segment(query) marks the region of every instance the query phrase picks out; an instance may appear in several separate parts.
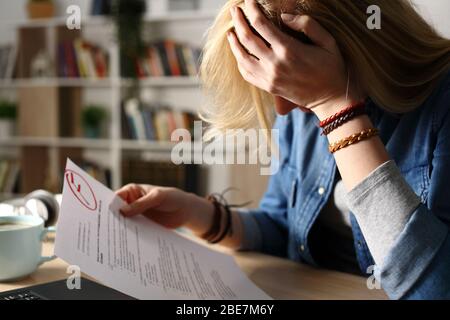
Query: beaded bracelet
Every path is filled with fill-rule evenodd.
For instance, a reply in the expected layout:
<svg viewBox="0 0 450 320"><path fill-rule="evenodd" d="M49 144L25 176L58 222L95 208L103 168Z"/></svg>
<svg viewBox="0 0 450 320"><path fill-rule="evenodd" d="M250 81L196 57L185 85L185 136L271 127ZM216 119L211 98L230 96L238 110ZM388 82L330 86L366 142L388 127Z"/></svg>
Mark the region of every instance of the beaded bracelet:
<svg viewBox="0 0 450 320"><path fill-rule="evenodd" d="M334 121L328 125L324 127L324 128L321 135L325 135L326 136L330 134L330 133L338 128L344 124L355 118L364 114L366 114L366 112L364 108L359 108L352 110L348 113L338 118Z"/></svg>
<svg viewBox="0 0 450 320"><path fill-rule="evenodd" d="M340 150L345 148L349 146L378 135L379 134L379 130L374 128L370 128L354 134L335 143L330 144L329 147L329 152L333 154Z"/></svg>
<svg viewBox="0 0 450 320"><path fill-rule="evenodd" d="M329 125L334 122L338 119L344 116L352 111L359 109L363 109L365 105L365 102L360 102L355 104L354 104L344 109L330 117L324 120L319 123L320 128L323 128Z"/></svg>

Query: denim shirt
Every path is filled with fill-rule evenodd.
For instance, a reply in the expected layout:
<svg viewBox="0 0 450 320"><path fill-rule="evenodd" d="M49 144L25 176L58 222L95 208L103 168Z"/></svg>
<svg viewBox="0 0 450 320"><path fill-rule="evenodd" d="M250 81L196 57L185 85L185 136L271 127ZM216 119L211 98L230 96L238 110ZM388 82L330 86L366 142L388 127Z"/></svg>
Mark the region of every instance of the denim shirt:
<svg viewBox="0 0 450 320"><path fill-rule="evenodd" d="M354 214L350 213L357 259L362 272L366 274L375 267L375 275L391 299L433 299L450 298L450 239L449 235L450 213L450 72L441 81L434 92L422 106L407 114L397 115L384 111L369 100L367 104L367 111L374 124L380 131L380 136L391 157L397 164L405 180L420 198L422 203L415 211L388 254L382 266L376 266ZM267 190L258 209L248 211L258 224L262 232L262 251L269 254L287 257L293 260L317 266L310 252L309 234L320 213L331 196L336 169L335 159L328 151L328 140L321 133L316 116L295 110L288 115L276 117L275 128L279 130L280 140L279 171L270 178ZM364 161L363 155L359 161Z"/></svg>

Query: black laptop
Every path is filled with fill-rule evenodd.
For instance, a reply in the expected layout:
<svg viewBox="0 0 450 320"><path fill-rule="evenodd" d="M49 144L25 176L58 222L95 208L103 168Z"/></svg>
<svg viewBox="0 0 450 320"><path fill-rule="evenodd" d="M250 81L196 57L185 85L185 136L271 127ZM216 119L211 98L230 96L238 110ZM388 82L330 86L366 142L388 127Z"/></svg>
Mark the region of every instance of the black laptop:
<svg viewBox="0 0 450 320"><path fill-rule="evenodd" d="M0 293L0 301L11 300L135 300L135 299L120 292L84 278L81 278L81 288L71 290L67 288L66 279L54 282L33 286L15 290Z"/></svg>

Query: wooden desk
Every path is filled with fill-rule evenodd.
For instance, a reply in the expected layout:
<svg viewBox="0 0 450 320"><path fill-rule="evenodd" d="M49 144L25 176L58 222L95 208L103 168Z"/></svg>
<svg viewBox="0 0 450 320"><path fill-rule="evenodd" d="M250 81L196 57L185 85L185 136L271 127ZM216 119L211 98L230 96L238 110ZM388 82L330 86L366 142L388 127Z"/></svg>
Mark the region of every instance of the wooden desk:
<svg viewBox="0 0 450 320"><path fill-rule="evenodd" d="M332 271L316 269L287 260L256 253L233 253L236 262L254 283L275 299L344 299L383 299L387 298L382 290L369 290L366 286L366 279L351 275ZM16 289L27 286L64 279L69 276L66 272L67 264L59 258L43 265L29 277L13 283L0 283L0 292ZM44 244L44 254L51 255L53 251L53 244L51 240Z"/></svg>

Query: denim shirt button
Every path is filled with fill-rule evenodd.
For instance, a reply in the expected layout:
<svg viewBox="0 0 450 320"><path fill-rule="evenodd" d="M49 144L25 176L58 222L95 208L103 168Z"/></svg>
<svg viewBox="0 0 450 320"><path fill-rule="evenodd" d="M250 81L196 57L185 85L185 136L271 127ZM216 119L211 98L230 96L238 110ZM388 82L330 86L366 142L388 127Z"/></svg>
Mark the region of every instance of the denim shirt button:
<svg viewBox="0 0 450 320"><path fill-rule="evenodd" d="M303 244L299 246L299 248L300 252L304 252L305 251L305 247Z"/></svg>
<svg viewBox="0 0 450 320"><path fill-rule="evenodd" d="M320 196L324 195L325 191L325 188L324 187L320 187L318 190L318 193Z"/></svg>

